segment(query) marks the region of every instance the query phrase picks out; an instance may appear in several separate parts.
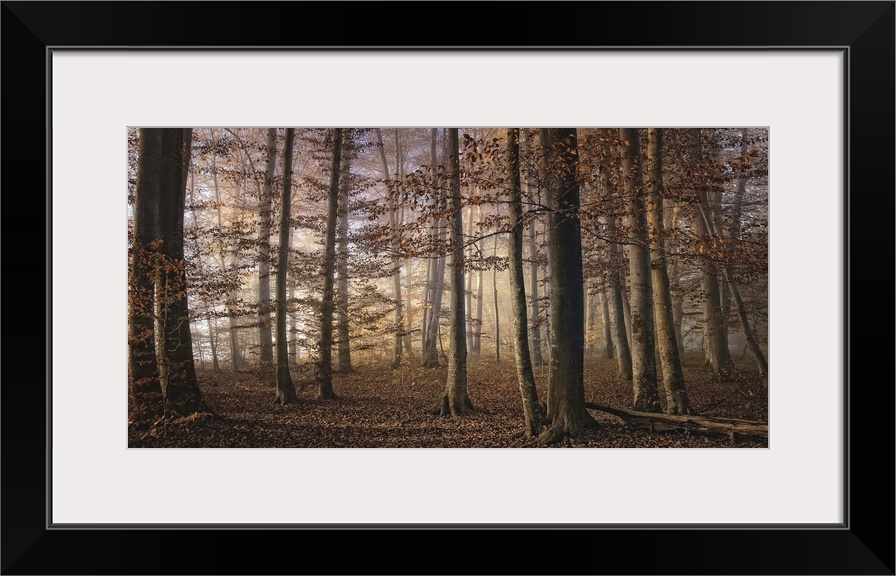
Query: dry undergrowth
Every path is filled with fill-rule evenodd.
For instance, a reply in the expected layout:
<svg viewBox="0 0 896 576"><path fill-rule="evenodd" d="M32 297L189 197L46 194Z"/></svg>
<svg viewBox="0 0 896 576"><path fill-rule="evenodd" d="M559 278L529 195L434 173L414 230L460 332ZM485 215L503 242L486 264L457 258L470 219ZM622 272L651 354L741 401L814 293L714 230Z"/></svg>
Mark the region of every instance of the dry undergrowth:
<svg viewBox="0 0 896 576"><path fill-rule="evenodd" d="M478 412L462 418L430 416L429 411L444 389L445 369L402 368L392 371L387 366L358 364L354 373L334 375L334 389L340 399L327 401L316 400L313 382L300 389L301 380L313 371L296 367L293 372L300 403L284 407L273 405L274 386L249 373L199 376L203 397L216 416L193 419L186 418L154 430L135 424L130 425L129 441L131 447L286 447L299 448L438 447L495 448L521 447L527 442L518 434L523 426L523 416L514 363L506 360L499 365L485 358L470 363L468 382L470 397ZM735 382L715 382L693 361L684 368L691 402L697 412L767 422L767 390L746 364ZM601 426L587 432L587 440L574 446L598 448L677 447L766 447L765 442L671 432L659 433L627 430L617 417L596 411L589 411ZM593 359L586 363L585 388L586 401L621 407L631 407L631 384L617 380L614 361ZM537 367L535 372L541 401L546 395L547 367Z"/></svg>

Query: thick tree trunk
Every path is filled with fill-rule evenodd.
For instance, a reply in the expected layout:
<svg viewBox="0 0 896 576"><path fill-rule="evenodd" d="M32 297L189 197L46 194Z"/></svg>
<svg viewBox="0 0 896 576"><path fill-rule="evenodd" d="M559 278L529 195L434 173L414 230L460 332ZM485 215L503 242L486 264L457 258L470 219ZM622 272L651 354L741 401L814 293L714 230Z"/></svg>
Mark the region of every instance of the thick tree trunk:
<svg viewBox="0 0 896 576"><path fill-rule="evenodd" d="M129 393L129 419L134 420L152 419L162 413L162 390L159 382L155 340L154 319L156 248L150 244L158 238L160 183L157 176L161 165L161 131L157 129L140 129L137 175L136 196L134 210L134 232L129 273L128 377Z"/></svg>
<svg viewBox="0 0 896 576"><path fill-rule="evenodd" d="M666 401L666 414L690 414L690 407L675 332L670 284L666 264L666 250L663 231L663 188L662 129L650 128L648 132L648 218L650 238L650 247L653 258L652 273L652 282L658 354L661 362Z"/></svg>
<svg viewBox="0 0 896 576"><path fill-rule="evenodd" d="M160 367L160 381L166 418L183 416L208 409L202 400L195 370L187 295L186 270L184 255L184 217L186 184L192 143L192 129L161 129L161 156L159 212L160 260L156 290L158 295L160 352L159 357L163 358L164 368Z"/></svg>
<svg viewBox="0 0 896 576"><path fill-rule="evenodd" d="M271 219L273 195L273 184L275 175L277 158L276 141L277 129L269 128L267 132L266 151L267 155L265 177L259 200L259 251L258 262L259 334L260 360L262 364L268 365L273 362L273 344L271 318L270 264L270 249Z"/></svg>
<svg viewBox="0 0 896 576"><path fill-rule="evenodd" d="M340 372L353 372L350 343L348 276L348 223L350 180L350 153L351 147L344 144L339 191L337 232L338 242L336 269L338 277L336 288L337 292L337 332L338 368Z"/></svg>
<svg viewBox="0 0 896 576"><path fill-rule="evenodd" d="M528 438L536 438L542 430L543 411L538 401L528 343L528 320L522 257L523 253L523 232L519 162L519 129L507 129L505 157L508 167L510 187L508 203L510 231L509 268L514 337L514 348L518 380L521 396L525 421L524 436Z"/></svg>
<svg viewBox="0 0 896 576"><path fill-rule="evenodd" d="M623 145L622 163L625 194L628 199L629 255L631 290L630 306L631 326L631 348L633 371L633 409L645 412L661 412L657 386L657 375L655 359L655 343L650 256L643 177L641 166L640 143L638 129L621 128L620 135Z"/></svg>
<svg viewBox="0 0 896 576"><path fill-rule="evenodd" d="M581 236L579 213L579 187L577 179L577 137L575 128L541 129L541 143L545 153L545 166L548 178L549 216L548 236L551 313L550 320L552 333L548 395L547 419L551 424L539 437L539 443L552 443L564 437L581 438L587 425L594 423L585 410L583 374L584 368L584 291Z"/></svg>
<svg viewBox="0 0 896 576"><path fill-rule="evenodd" d="M432 412L439 415L464 416L474 411L467 393L467 353L464 329L464 251L462 239L463 230L461 198L458 129L452 127L448 130L449 168L449 191L451 204L452 224L449 237L452 253L450 277L451 309L450 342L446 385L444 393Z"/></svg>
<svg viewBox="0 0 896 576"><path fill-rule="evenodd" d="M325 248L323 278L323 290L321 306L321 333L319 345L320 353L318 383L318 399L336 399L332 386L332 362L334 297L334 277L336 261L335 241L338 212L339 182L343 143L342 129L336 127L333 131L333 147L328 199L328 206L325 237Z"/></svg>
<svg viewBox="0 0 896 576"><path fill-rule="evenodd" d="M281 201L281 208L276 286L276 375L275 384L276 388L275 403L282 405L292 404L298 401L289 369L288 347L286 330L288 309L286 299L286 291L289 257L291 204L293 160L293 151L295 136L295 128L286 128L283 165L283 189Z"/></svg>

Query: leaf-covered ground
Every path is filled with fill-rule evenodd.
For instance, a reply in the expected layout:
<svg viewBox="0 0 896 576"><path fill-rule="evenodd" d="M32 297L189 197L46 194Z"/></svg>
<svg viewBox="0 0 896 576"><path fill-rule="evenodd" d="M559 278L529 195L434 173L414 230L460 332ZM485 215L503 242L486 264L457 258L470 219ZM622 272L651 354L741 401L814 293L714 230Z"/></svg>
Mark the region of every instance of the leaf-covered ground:
<svg viewBox="0 0 896 576"><path fill-rule="evenodd" d="M203 397L215 415L200 415L153 428L135 423L129 427L130 447L328 447L477 447L522 447L526 442L517 434L523 427L522 406L512 359L496 365L492 359L470 362L468 377L469 394L478 414L461 418L431 416L427 413L442 393L446 376L445 368L426 369L407 366L393 371L386 366L358 364L354 373L334 375L334 389L340 399L325 401L315 400L312 368L294 367L293 372L300 403L283 407L274 405L273 383L249 372L199 376ZM685 375L692 406L700 415L732 417L767 422L768 406L767 389L747 363L742 363L735 381L712 382L695 355L686 362ZM766 447L768 442L673 432L629 431L618 417L592 410L588 411L601 425L588 433L587 441L558 445L597 448L670 447ZM585 367L585 401L625 408L631 408L631 383L616 379L616 366L613 360L589 359ZM540 400L546 397L547 367L537 367L536 374Z"/></svg>

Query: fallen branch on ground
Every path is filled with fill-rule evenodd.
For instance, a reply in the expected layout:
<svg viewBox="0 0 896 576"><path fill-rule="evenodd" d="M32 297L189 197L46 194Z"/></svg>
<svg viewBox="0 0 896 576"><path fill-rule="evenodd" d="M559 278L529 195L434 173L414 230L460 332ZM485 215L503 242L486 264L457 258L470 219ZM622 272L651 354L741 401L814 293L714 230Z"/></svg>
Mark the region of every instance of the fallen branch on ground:
<svg viewBox="0 0 896 576"><path fill-rule="evenodd" d="M594 403L586 402L586 408L593 409L612 414L623 419L626 425L635 429L648 429L652 431L666 431L670 430L712 434L726 434L733 439L737 436L768 438L768 423L732 418L685 415L670 415L659 413L649 413L613 407Z"/></svg>

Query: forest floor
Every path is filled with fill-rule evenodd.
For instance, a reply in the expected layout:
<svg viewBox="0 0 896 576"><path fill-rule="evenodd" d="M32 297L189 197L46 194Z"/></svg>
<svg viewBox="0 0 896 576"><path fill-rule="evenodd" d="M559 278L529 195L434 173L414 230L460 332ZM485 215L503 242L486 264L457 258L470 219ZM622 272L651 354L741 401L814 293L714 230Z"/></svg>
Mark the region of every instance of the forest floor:
<svg viewBox="0 0 896 576"><path fill-rule="evenodd" d="M128 442L130 447L204 447L305 448L436 447L495 448L522 447L527 442L516 434L523 429L523 413L513 358L498 363L485 358L471 361L468 370L468 390L477 415L459 418L432 416L428 412L442 394L446 377L445 367L429 369L407 366L392 371L387 365L356 363L355 372L334 375L334 389L339 399L326 401L316 400L312 366L292 367L300 403L283 407L274 404L274 384L250 372L199 375L203 398L214 413L153 428L131 423ZM728 417L767 422L768 406L767 389L746 358L739 363L737 374L731 381L713 381L701 366L702 354L687 355L684 372L693 412L702 416ZM767 440L712 436L682 432L654 432L628 429L619 417L589 409L600 426L589 431L585 441L557 445L596 448L680 447L693 448L767 447ZM587 359L585 371L585 401L623 408L631 408L631 383L616 379L617 368L614 360ZM547 367L535 367L540 401L546 397Z"/></svg>

